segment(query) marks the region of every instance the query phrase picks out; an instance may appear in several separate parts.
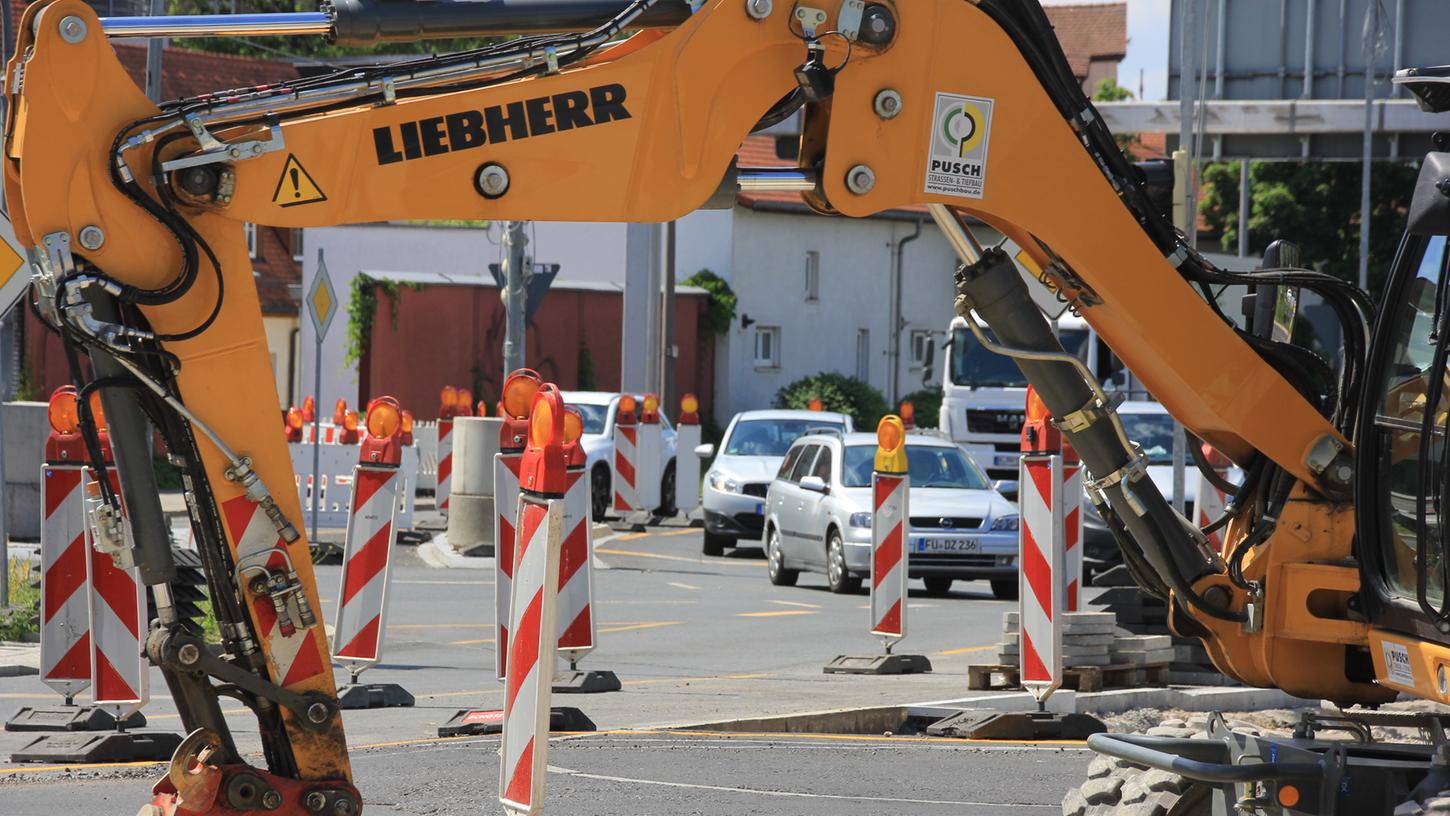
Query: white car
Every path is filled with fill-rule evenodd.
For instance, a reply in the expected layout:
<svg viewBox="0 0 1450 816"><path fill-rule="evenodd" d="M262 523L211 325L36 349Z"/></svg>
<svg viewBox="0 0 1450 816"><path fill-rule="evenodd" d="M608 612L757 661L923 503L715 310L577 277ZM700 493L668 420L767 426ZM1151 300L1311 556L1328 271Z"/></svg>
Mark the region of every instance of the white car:
<svg viewBox="0 0 1450 816"><path fill-rule="evenodd" d="M704 514L703 553L712 556L723 554L725 547L733 547L741 539L760 540L763 527L766 490L792 443L811 428L852 431L852 422L848 415L832 412L796 410L758 410L738 413L726 428L714 461L705 475L701 498ZM715 455L715 447L703 444L696 452L703 460Z"/></svg>
<svg viewBox="0 0 1450 816"><path fill-rule="evenodd" d="M614 450L613 435L616 413L620 394L611 392L565 391L561 395L566 405L578 409L585 423L580 443L586 455L586 468L590 476L591 494L591 513L594 520L603 520L612 507L613 454ZM675 470L676 432L667 418L661 412L664 463L661 480L661 506L655 511L662 516L675 516ZM642 402L642 396L636 396L637 403Z"/></svg>
<svg viewBox="0 0 1450 816"><path fill-rule="evenodd" d="M769 580L775 585L794 585L801 571L824 572L832 593L856 592L871 569L872 479L877 443L875 434L822 432L804 435L791 447L767 493L765 530ZM992 488L986 475L954 442L934 434L914 433L906 435L906 450L911 484L908 496L908 523L905 540L909 578L922 578L929 594L946 594L955 580L988 579L996 598L1017 598L1019 517L1016 507Z"/></svg>

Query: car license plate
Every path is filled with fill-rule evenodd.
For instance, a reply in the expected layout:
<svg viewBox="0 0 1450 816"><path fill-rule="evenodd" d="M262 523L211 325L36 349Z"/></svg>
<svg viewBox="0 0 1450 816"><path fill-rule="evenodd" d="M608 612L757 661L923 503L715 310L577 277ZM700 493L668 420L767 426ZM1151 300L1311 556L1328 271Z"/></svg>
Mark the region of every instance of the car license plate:
<svg viewBox="0 0 1450 816"><path fill-rule="evenodd" d="M1013 454L999 454L994 456L994 467L1002 468L1009 467L1013 467L1017 466L1020 460L1020 456Z"/></svg>
<svg viewBox="0 0 1450 816"><path fill-rule="evenodd" d="M919 538L916 542L915 552L922 553L953 554L979 553L982 549L979 540L968 538Z"/></svg>

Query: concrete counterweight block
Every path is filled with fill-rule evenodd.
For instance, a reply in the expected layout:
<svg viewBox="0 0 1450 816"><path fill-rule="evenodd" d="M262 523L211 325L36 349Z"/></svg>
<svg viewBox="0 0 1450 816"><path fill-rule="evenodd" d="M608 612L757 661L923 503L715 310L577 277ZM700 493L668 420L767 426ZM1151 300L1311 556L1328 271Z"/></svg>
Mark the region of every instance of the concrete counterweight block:
<svg viewBox="0 0 1450 816"><path fill-rule="evenodd" d="M493 524L494 508L494 491L493 478L494 458L499 449L499 434L503 420L496 418L461 417L454 420L453 443L453 477L446 540L455 551L472 556L490 556L494 554Z"/></svg>

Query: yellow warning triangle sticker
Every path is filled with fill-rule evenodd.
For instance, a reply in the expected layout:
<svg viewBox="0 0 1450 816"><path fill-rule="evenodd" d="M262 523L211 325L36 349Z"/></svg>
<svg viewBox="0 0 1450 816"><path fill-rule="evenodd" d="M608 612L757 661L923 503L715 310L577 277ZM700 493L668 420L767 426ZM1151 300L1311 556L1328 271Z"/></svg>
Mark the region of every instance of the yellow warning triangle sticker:
<svg viewBox="0 0 1450 816"><path fill-rule="evenodd" d="M288 207L325 201L327 197L293 154L289 154L272 199L273 203L281 207Z"/></svg>

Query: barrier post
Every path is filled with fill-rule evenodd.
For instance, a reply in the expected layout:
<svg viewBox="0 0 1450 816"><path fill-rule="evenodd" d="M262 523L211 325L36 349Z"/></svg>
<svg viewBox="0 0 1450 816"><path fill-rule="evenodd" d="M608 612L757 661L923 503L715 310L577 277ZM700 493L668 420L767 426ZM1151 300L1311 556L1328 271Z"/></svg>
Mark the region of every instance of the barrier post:
<svg viewBox="0 0 1450 816"><path fill-rule="evenodd" d="M625 522L633 522L633 513L641 508L637 490L639 457L638 446L640 435L636 412L637 403L633 396L625 394L619 398L616 409L613 433L613 452L612 475L613 509Z"/></svg>
<svg viewBox="0 0 1450 816"><path fill-rule="evenodd" d="M528 440L521 469L521 489L518 506L519 532L510 609L510 629L514 635L509 644L500 767L499 801L510 814L541 814L544 805L551 692L557 636L556 607L567 478L564 445L564 405L557 388L550 383L537 391L530 414Z"/></svg>
<svg viewBox="0 0 1450 816"><path fill-rule="evenodd" d="M675 506L681 515L687 517L700 506L701 462L695 451L701 445L701 428L698 414L699 404L694 394L688 393L682 396L678 423L676 427L675 480Z"/></svg>
<svg viewBox="0 0 1450 816"><path fill-rule="evenodd" d="M440 406L437 427L437 465L435 473L435 506L437 511L446 515L448 509L451 490L452 462L452 442L453 419L457 412L458 391L452 385L443 387L440 397Z"/></svg>
<svg viewBox="0 0 1450 816"><path fill-rule="evenodd" d="M169 758L181 742L180 734L126 731L127 726L146 724L139 712L149 698L149 668L141 646L148 630L147 597L134 562L134 541L125 515L111 515L95 471L86 466L79 473L79 530L86 580L76 593L84 596L69 612L87 615L87 635L72 648L88 648L89 683L95 707L105 712L115 730L101 733L42 735L11 756L13 762L70 762L91 764L124 761L157 761ZM54 429L74 434L73 442L80 442L78 397L73 387L58 389L51 401ZM92 396L89 414L96 432L110 496L120 500L120 483L113 462L97 393ZM58 442L56 453L66 457L66 443ZM67 549L68 558L78 551Z"/></svg>
<svg viewBox="0 0 1450 816"><path fill-rule="evenodd" d="M517 517L521 465L528 438L529 419L534 397L543 383L536 372L521 368L506 379L503 390L499 450L495 457L494 481L495 547L495 675L500 682L505 681L510 639L510 615L514 564L516 559Z"/></svg>
<svg viewBox="0 0 1450 816"><path fill-rule="evenodd" d="M563 540L560 560L558 590L558 650L569 662L569 670L557 677L553 685L553 693L596 693L618 691L623 687L614 672L607 670L579 671L578 662L595 648L597 635L592 606L593 592L593 560L590 483L586 468L586 456L579 443L583 429L583 419L576 409L565 406L564 425L564 447L566 463L566 488L563 500Z"/></svg>
<svg viewBox="0 0 1450 816"><path fill-rule="evenodd" d="M380 397L367 407L366 434L361 443L359 461L355 468L343 554L343 564L333 636L334 658L346 665L351 680L338 690L338 706L345 709L414 706L414 696L397 683L360 684L359 675L380 660L386 625L391 558L395 535L402 456L400 407L392 397Z"/></svg>
<svg viewBox="0 0 1450 816"><path fill-rule="evenodd" d="M663 505L662 487L663 467L663 444L662 425L659 414L659 396L649 392L642 398L637 437L635 490L636 508L644 512L646 518L653 516L655 510Z"/></svg>
<svg viewBox="0 0 1450 816"><path fill-rule="evenodd" d="M91 643L89 610L90 562L86 538L83 481L85 450L74 413L75 389L65 385L52 396L48 412L51 430L45 444L41 483L43 512L40 531L41 580L40 627L41 681L63 696L63 705L23 707L4 725L6 731L94 731L115 728L115 720L103 707L74 705L74 697L91 684ZM146 721L138 711L125 722L126 727L141 727Z"/></svg>
<svg viewBox="0 0 1450 816"><path fill-rule="evenodd" d="M1070 613L1082 611L1081 590L1083 586L1083 520L1082 505L1084 500L1083 477L1084 470L1073 448L1064 441L1063 448L1063 475L1062 502L1064 521L1064 542L1065 554L1063 576L1064 591L1063 606L1065 612Z"/></svg>
<svg viewBox="0 0 1450 816"><path fill-rule="evenodd" d="M872 487L873 501L871 527L872 533L870 588L870 633L882 639L884 654L871 656L839 656L824 668L824 673L867 674L906 674L930 672L933 668L925 655L892 654L893 645L906 637L907 605L909 502L910 481L906 442L906 427L901 417L889 415L882 418L877 428L878 445L873 468Z"/></svg>

